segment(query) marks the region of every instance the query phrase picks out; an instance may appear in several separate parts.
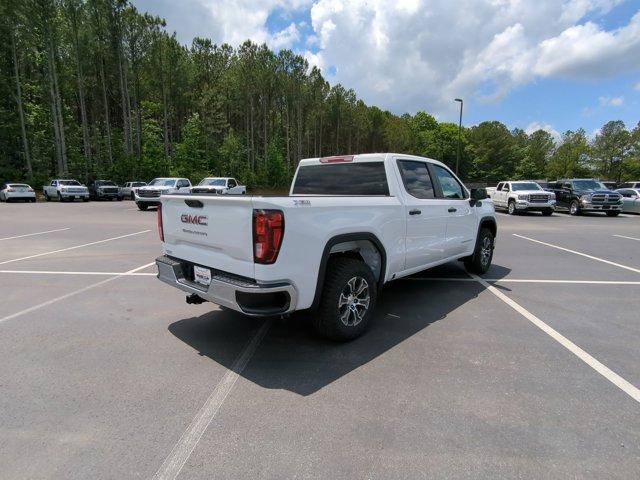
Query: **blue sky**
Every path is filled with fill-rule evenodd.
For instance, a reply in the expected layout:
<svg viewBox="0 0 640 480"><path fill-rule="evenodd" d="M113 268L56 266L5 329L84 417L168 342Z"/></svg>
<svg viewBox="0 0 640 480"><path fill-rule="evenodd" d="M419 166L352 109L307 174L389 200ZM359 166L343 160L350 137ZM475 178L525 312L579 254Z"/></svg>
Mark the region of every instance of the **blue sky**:
<svg viewBox="0 0 640 480"><path fill-rule="evenodd" d="M180 41L188 45L196 34L235 45L247 38L269 44L273 49L290 48L306 56L311 64L317 65L332 84L340 82L368 103L399 113L426 110L442 121L457 121L456 96L465 98L464 124L471 125L486 120L500 120L512 128L534 129L543 128L557 134L570 129L584 128L591 136L608 120L621 119L631 128L640 121L640 0L459 0L396 0L392 1L340 0L133 0L137 8L165 17L168 31L175 31ZM461 8L471 15L459 15Z"/></svg>

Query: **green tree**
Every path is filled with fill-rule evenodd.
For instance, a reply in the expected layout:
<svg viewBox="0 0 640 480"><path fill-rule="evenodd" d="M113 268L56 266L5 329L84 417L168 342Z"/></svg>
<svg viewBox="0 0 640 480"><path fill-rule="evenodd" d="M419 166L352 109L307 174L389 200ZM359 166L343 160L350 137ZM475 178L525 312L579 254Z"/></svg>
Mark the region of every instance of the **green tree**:
<svg viewBox="0 0 640 480"><path fill-rule="evenodd" d="M562 136L562 143L556 150L548 162L546 173L549 179L567 178L577 176L588 176L590 173L589 167L591 150L584 130L580 129L576 131L567 131Z"/></svg>

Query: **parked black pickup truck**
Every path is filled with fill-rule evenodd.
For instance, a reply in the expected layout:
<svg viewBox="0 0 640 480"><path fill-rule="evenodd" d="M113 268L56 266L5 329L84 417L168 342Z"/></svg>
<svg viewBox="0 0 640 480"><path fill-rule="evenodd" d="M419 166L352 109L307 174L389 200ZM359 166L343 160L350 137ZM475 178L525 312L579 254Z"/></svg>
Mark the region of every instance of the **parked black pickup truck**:
<svg viewBox="0 0 640 480"><path fill-rule="evenodd" d="M111 200L115 199L119 201L122 200L122 196L120 188L113 181L105 180L96 180L89 185L89 190L90 198L94 200Z"/></svg>
<svg viewBox="0 0 640 480"><path fill-rule="evenodd" d="M583 212L605 212L607 216L618 216L622 210L622 199L621 195L608 189L599 182L593 179L562 179L555 182L550 182L548 186L548 190L554 192L556 197L556 210L562 210L567 211L572 215L579 215Z"/></svg>

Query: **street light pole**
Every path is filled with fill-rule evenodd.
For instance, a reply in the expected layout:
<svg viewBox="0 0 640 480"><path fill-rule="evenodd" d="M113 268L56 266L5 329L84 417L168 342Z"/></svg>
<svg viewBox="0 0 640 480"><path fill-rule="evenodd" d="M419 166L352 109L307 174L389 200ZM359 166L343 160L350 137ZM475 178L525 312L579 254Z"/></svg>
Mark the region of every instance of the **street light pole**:
<svg viewBox="0 0 640 480"><path fill-rule="evenodd" d="M461 126L462 122L463 104L463 99L459 98L454 98L455 101L460 103L459 127L458 136L457 154L456 163L456 167L455 172L458 176L460 158L461 140Z"/></svg>

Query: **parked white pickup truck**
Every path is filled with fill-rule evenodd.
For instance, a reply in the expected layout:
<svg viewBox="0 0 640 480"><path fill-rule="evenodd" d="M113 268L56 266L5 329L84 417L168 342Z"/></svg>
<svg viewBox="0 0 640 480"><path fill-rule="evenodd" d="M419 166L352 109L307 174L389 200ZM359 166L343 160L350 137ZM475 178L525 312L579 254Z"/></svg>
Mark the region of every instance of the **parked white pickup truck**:
<svg viewBox="0 0 640 480"><path fill-rule="evenodd" d="M156 206L160 205L160 196L165 194L174 193L190 193L191 183L189 179L171 177L173 178L154 178L148 185L137 188L134 192L134 198L138 209L143 211L152 206Z"/></svg>
<svg viewBox="0 0 640 480"><path fill-rule="evenodd" d="M545 216L551 216L555 210L556 202L555 193L546 191L537 183L532 181L507 181L505 182L500 182L494 190L488 191L488 194L493 201L495 208L501 208L506 210L510 215L514 215L520 212L535 211L541 212Z"/></svg>
<svg viewBox="0 0 640 480"><path fill-rule="evenodd" d="M49 185L43 187L44 196L46 201L50 201L52 199L57 199L62 202L68 200L72 201L76 199L81 199L86 202L89 201L89 191L87 187L76 180L62 179L53 179Z"/></svg>
<svg viewBox="0 0 640 480"><path fill-rule="evenodd" d="M198 185L191 188L191 192L194 193L227 194L246 194L246 186L243 185L239 185L235 178L225 177L206 177Z"/></svg>
<svg viewBox="0 0 640 480"><path fill-rule="evenodd" d="M361 334L370 320L379 290L385 283L460 258L470 272L485 273L491 264L497 227L493 204L482 189L470 192L443 163L420 157L390 153L306 159L300 162L288 196L162 195L157 223L165 254L156 260L159 279L188 293L187 303L211 302L251 315L279 315L305 309L314 309L314 325L321 334L336 340L349 340Z"/></svg>

